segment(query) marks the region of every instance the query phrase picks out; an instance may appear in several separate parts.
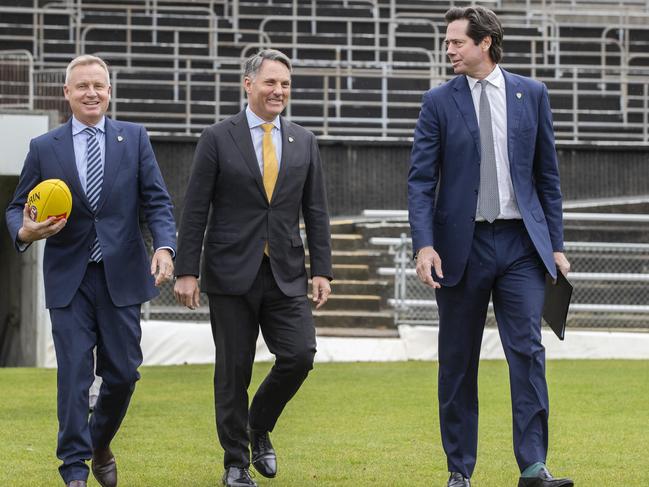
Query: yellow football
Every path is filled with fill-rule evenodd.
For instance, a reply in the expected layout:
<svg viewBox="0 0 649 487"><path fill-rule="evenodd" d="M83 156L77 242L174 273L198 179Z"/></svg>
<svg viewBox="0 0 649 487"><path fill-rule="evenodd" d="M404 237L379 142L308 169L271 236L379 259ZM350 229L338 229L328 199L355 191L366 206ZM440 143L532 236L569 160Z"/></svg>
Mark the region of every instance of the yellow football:
<svg viewBox="0 0 649 487"><path fill-rule="evenodd" d="M36 222L42 222L46 220L50 217L54 217L58 219L65 218L69 218L72 207L72 200L71 193L66 183L59 179L49 179L43 181L33 188L28 195L27 202L29 206L29 213L32 220Z"/></svg>

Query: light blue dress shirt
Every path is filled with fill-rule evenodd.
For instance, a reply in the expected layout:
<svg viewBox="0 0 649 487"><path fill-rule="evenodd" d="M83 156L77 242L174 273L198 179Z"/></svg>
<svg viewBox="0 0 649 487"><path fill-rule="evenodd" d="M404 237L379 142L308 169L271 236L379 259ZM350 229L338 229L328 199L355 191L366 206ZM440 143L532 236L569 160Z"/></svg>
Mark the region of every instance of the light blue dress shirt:
<svg viewBox="0 0 649 487"><path fill-rule="evenodd" d="M278 164L278 171L281 166L282 144L280 117L278 116L271 122L267 122L259 117L247 105L246 110L247 123L250 129L253 145L262 177L263 175L263 137L264 131L261 125L265 123L273 123L274 127L271 132L273 143L275 147Z"/></svg>
<svg viewBox="0 0 649 487"><path fill-rule="evenodd" d="M82 131L88 126L78 120L73 115L72 120L72 132L74 149L76 166L81 184L85 192L86 191L87 171L87 143L88 135ZM105 117L102 118L99 123L93 127L97 129L96 137L99 144L101 155L101 163L103 168L105 164Z"/></svg>

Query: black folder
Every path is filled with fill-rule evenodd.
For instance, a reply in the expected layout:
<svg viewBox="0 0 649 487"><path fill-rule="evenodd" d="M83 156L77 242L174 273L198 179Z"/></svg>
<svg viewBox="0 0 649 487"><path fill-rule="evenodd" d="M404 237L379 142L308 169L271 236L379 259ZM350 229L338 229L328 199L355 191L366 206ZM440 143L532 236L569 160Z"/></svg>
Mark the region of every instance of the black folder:
<svg viewBox="0 0 649 487"><path fill-rule="evenodd" d="M555 283L551 275L546 274L545 291L545 299L543 313L543 317L559 339L564 340L567 315L572 294L573 287L563 274L557 269L557 278Z"/></svg>

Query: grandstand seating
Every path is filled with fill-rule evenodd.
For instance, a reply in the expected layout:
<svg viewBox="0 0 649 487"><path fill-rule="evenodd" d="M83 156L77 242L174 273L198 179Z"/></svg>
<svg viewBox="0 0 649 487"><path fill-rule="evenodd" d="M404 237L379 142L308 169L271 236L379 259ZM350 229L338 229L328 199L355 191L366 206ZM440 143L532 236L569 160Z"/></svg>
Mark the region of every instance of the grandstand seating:
<svg viewBox="0 0 649 487"><path fill-rule="evenodd" d="M321 135L337 137L370 136L385 139L411 137L422 93L452 76L443 51L444 25L443 14L449 5L469 2L428 0L195 0L190 3L171 0L136 0L130 1L72 0L0 0L0 84L0 107L59 109L64 119L69 113L60 98L61 71L70 58L81 52L101 54L113 68L113 99L110 109L112 116L144 122L153 134L197 134L205 125L239 111L245 100L240 84L241 61L260 47L273 46L286 51L295 61L295 78L290 117ZM649 142L649 2L645 0L488 0L480 2L498 11L506 28L504 66L515 72L532 75L548 84L558 139L574 141L603 140Z"/></svg>

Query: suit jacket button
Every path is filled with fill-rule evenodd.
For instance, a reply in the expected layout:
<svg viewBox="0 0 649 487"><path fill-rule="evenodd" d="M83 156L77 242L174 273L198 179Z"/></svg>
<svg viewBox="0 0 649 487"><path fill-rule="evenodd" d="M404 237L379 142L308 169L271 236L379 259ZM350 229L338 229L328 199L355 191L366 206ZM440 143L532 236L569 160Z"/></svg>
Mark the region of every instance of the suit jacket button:
<svg viewBox="0 0 649 487"><path fill-rule="evenodd" d="M97 222L99 222L99 218L97 217L95 217L94 221Z"/></svg>
<svg viewBox="0 0 649 487"><path fill-rule="evenodd" d="M473 222L475 221L475 217L472 216L471 219L472 223Z"/></svg>

